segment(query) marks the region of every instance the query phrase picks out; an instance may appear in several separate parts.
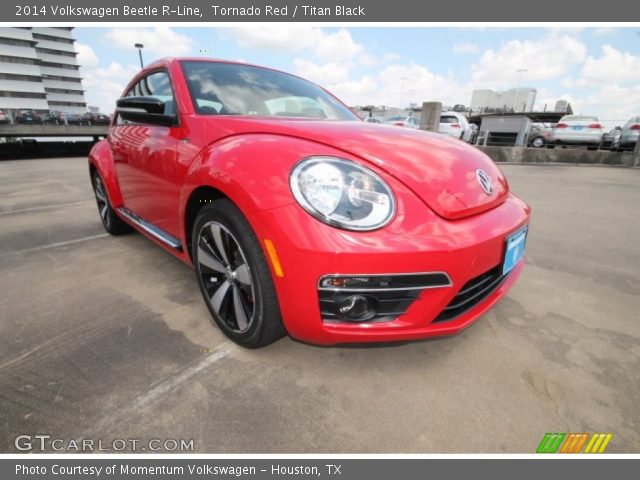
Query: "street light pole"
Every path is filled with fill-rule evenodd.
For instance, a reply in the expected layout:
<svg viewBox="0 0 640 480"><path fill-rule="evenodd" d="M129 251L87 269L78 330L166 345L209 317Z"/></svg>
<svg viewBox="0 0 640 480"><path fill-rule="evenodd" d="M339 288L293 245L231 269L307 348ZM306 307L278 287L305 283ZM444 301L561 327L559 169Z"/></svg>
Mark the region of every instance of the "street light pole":
<svg viewBox="0 0 640 480"><path fill-rule="evenodd" d="M136 43L134 46L138 49L140 66L142 68L144 68L142 54L142 50L144 47L144 45L140 43Z"/></svg>

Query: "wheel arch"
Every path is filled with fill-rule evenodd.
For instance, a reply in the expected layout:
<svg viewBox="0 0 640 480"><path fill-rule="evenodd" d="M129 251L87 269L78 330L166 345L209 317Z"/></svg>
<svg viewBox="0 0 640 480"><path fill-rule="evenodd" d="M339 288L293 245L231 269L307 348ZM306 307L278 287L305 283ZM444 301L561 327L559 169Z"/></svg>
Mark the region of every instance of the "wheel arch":
<svg viewBox="0 0 640 480"><path fill-rule="evenodd" d="M309 156L318 155L344 156L344 154L331 147L308 140L284 135L253 133L230 136L211 144L202 150L188 169L181 195L179 217L182 223L180 227L188 254L188 259L191 260L191 231L198 212L207 202L222 198L230 200L242 213L262 243L266 233L264 213L295 202L289 186L289 174L296 162Z"/></svg>
<svg viewBox="0 0 640 480"><path fill-rule="evenodd" d="M111 203L114 208L122 206L123 202L122 196L117 179L113 158L107 140L101 140L94 145L90 151L88 159L90 176L95 170L99 173L103 180Z"/></svg>
<svg viewBox="0 0 640 480"><path fill-rule="evenodd" d="M187 199L184 207L183 222L183 229L186 249L189 260L193 263L192 252L192 232L195 221L200 210L206 205L218 199L231 199L220 190L209 185L201 185L193 190Z"/></svg>

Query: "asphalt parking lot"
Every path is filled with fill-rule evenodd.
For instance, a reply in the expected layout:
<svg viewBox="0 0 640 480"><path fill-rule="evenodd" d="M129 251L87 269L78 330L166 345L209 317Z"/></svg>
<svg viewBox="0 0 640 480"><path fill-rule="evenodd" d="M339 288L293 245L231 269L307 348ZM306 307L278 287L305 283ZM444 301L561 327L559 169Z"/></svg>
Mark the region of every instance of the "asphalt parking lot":
<svg viewBox="0 0 640 480"><path fill-rule="evenodd" d="M608 452L640 452L640 220L640 170L625 168L503 165L513 190L534 207L524 274L505 300L457 337L408 344L362 348L320 348L286 339L254 352L234 346L211 324L191 270L138 234L115 238L104 233L92 196L85 158L0 161L0 451L15 451L14 438L21 434L45 434L64 439L194 439L195 452L325 452L348 453L385 452L534 452L545 432L613 432Z"/></svg>

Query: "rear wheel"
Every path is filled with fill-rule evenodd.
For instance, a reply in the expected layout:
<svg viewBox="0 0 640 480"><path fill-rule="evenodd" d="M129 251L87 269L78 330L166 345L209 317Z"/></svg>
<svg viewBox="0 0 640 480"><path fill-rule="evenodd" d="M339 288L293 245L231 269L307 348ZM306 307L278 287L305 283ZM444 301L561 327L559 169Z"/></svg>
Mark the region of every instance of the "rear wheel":
<svg viewBox="0 0 640 480"><path fill-rule="evenodd" d="M274 342L286 334L282 323L279 306L271 274L259 242L251 227L238 208L226 199L220 199L201 209L196 219L192 235L192 254L198 282L206 304L216 325L233 341L247 348L258 348Z"/></svg>
<svg viewBox="0 0 640 480"><path fill-rule="evenodd" d="M532 140L531 145L536 148L540 148L544 147L545 143L545 141L544 137L537 137Z"/></svg>
<svg viewBox="0 0 640 480"><path fill-rule="evenodd" d="M94 170L91 175L92 183L97 204L100 217L105 230L112 235L119 235L131 232L132 228L118 217L112 207L103 181L99 173Z"/></svg>

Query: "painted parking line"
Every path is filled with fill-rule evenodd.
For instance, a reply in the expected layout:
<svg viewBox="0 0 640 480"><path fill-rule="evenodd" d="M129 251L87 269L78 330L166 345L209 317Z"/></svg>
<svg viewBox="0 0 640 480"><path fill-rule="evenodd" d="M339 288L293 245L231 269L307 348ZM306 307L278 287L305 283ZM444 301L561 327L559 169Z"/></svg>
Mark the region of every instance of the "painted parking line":
<svg viewBox="0 0 640 480"><path fill-rule="evenodd" d="M106 237L111 236L107 233L103 233L105 234L100 234L66 241L43 245L41 246L0 254L0 258L15 255L34 252L40 251L83 242Z"/></svg>
<svg viewBox="0 0 640 480"><path fill-rule="evenodd" d="M0 216L15 215L13 214L27 213L68 207L84 205L94 203L92 200L87 200L85 201L73 202L51 205L32 207L14 210L8 210L0 211Z"/></svg>

